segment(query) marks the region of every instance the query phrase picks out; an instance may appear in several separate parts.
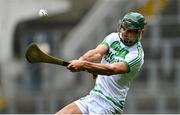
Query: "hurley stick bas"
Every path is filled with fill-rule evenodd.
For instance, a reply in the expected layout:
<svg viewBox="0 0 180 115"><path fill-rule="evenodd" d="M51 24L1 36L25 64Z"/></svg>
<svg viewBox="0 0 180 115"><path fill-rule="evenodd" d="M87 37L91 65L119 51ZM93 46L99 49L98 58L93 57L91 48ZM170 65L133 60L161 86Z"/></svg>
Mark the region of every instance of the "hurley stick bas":
<svg viewBox="0 0 180 115"><path fill-rule="evenodd" d="M68 66L70 63L63 60L59 58L54 57L47 54L40 50L40 48L36 45L38 44L32 43L29 45L28 46L26 50L25 55L25 56L29 63L47 63L60 65L64 66Z"/></svg>

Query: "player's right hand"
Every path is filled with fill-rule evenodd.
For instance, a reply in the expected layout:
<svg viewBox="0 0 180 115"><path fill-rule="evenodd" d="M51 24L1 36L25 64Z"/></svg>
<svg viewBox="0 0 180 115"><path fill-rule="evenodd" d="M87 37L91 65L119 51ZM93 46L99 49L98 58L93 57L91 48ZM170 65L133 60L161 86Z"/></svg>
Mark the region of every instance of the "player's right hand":
<svg viewBox="0 0 180 115"><path fill-rule="evenodd" d="M67 66L67 70L68 69L72 72L76 72L84 70L83 69L84 61L78 60L73 60L69 62L71 63Z"/></svg>

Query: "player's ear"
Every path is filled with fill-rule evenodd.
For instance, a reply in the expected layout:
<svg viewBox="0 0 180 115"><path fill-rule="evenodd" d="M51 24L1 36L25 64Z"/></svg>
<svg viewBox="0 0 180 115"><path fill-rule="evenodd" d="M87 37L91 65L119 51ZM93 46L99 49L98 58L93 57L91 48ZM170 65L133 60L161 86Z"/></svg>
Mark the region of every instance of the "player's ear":
<svg viewBox="0 0 180 115"><path fill-rule="evenodd" d="M143 35L144 33L144 29L140 30L139 29L139 33Z"/></svg>
<svg viewBox="0 0 180 115"><path fill-rule="evenodd" d="M117 28L117 32L120 32L120 26L118 24Z"/></svg>

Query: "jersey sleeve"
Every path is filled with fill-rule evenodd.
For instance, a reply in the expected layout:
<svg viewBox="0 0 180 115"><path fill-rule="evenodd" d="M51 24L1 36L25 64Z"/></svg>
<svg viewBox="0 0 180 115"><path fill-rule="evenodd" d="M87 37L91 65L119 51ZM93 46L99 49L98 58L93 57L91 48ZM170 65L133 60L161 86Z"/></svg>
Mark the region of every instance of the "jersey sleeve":
<svg viewBox="0 0 180 115"><path fill-rule="evenodd" d="M104 38L104 40L100 43L106 45L108 48L109 50L111 43L112 45L113 39L114 34L112 33L110 34Z"/></svg>
<svg viewBox="0 0 180 115"><path fill-rule="evenodd" d="M142 65L144 62L144 53L143 52L139 47L138 51L133 51L127 54L124 60L125 63L129 71L129 73L132 69L137 68L135 69L140 69Z"/></svg>

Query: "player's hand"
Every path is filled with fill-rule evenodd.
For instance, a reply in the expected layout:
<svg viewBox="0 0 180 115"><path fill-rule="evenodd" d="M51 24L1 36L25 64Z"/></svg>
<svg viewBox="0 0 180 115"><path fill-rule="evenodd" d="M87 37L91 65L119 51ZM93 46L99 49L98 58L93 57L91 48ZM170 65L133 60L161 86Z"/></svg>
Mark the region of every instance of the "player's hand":
<svg viewBox="0 0 180 115"><path fill-rule="evenodd" d="M84 61L78 60L72 60L71 62L70 60L70 64L67 66L67 70L68 69L73 72L82 71L83 69Z"/></svg>

